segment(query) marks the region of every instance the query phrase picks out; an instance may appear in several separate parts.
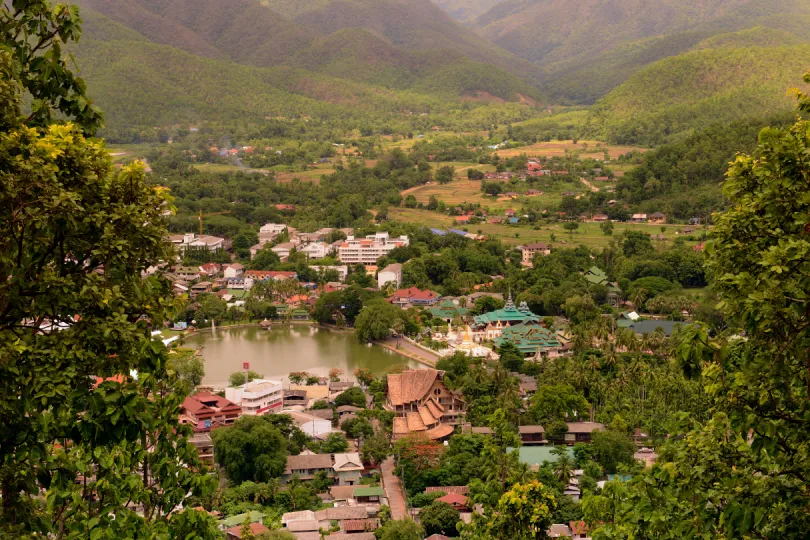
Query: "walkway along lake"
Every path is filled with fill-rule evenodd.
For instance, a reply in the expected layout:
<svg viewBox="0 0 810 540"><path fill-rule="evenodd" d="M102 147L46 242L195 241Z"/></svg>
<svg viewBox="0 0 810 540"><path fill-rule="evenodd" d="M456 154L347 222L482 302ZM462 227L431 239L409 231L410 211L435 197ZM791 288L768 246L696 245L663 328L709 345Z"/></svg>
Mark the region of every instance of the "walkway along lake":
<svg viewBox="0 0 810 540"><path fill-rule="evenodd" d="M205 375L203 383L218 386L225 386L231 373L242 370L243 363L248 362L251 369L263 374L266 378L281 379L286 383L288 374L295 371L306 371L314 375L326 376L333 367L341 368L350 377L356 368L368 368L376 375L385 373L390 367L398 365L418 367L417 363L381 347L360 345L352 332L338 332L312 326L295 325L274 327L268 330L255 326L201 332L184 340L187 347L201 347L205 365Z"/></svg>

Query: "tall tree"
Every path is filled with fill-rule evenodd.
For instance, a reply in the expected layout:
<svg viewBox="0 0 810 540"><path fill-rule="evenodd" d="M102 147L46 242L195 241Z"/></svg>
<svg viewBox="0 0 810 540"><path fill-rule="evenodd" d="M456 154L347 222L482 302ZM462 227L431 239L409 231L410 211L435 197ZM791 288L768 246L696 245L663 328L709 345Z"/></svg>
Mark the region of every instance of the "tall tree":
<svg viewBox="0 0 810 540"><path fill-rule="evenodd" d="M693 332L685 336L693 346L678 347L681 363L693 372L696 365L702 368L702 380L712 401L711 418L703 424L684 418L681 435L663 449L661 464L633 482L615 524L598 533L596 538L636 537L677 538L804 538L810 528L810 494L806 488L810 474L810 298L810 198L810 123L801 120L788 129L763 129L754 155L739 155L730 166L724 191L731 204L726 212L715 217L715 226L706 251L707 269L722 297L722 305L733 334L744 334L746 339L702 336ZM807 96L802 94L800 108L810 108Z"/></svg>
<svg viewBox="0 0 810 540"><path fill-rule="evenodd" d="M0 537L101 538L217 537L216 527L206 514L190 510L177 511L189 494L204 495L213 487L188 440L189 428L179 425L178 410L183 397L176 391L176 381L167 371L166 348L150 337L150 329L164 320L171 302L169 282L157 276L143 278L146 269L170 258L164 213L170 202L165 191L147 185L142 164L134 163L117 173L102 142L89 138L101 124L101 115L86 95L83 81L69 71L61 46L79 37L81 20L76 8L33 0L4 3L0 8L0 286L0 419L0 423ZM21 115L21 94L32 96L29 115Z"/></svg>

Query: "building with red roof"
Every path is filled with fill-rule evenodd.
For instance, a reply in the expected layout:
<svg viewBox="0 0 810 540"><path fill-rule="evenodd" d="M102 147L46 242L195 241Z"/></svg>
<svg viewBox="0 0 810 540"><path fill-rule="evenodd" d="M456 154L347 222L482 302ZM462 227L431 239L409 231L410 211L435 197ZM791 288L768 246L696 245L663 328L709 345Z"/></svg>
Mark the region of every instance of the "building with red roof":
<svg viewBox="0 0 810 540"><path fill-rule="evenodd" d="M408 304L425 306L423 305L432 305L438 302L441 297L438 293L430 290L422 290L416 287L410 287L412 288L398 290L387 300L396 305L404 305Z"/></svg>
<svg viewBox="0 0 810 540"><path fill-rule="evenodd" d="M466 512L470 511L469 499L465 496L457 493L450 493L436 500L447 503L455 509L461 512Z"/></svg>
<svg viewBox="0 0 810 540"><path fill-rule="evenodd" d="M266 526L259 522L254 522L249 525L251 535L254 537L271 532ZM232 527L225 530L226 536L226 540L242 540L242 525Z"/></svg>
<svg viewBox="0 0 810 540"><path fill-rule="evenodd" d="M180 408L181 412L180 423L192 425L194 432L206 432L221 426L232 425L242 414L242 408L225 398L208 392L201 392L185 399Z"/></svg>

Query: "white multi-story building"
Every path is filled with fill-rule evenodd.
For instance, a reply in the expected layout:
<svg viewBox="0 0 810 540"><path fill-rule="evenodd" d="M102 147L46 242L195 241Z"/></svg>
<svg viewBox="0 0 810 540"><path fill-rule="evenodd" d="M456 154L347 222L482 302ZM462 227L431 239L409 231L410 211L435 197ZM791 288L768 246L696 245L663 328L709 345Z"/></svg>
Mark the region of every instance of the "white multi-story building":
<svg viewBox="0 0 810 540"><path fill-rule="evenodd" d="M344 265L338 265L336 266L311 266L312 269L319 272L325 272L329 270L333 270L337 272L341 283L345 281L348 275L348 266Z"/></svg>
<svg viewBox="0 0 810 540"><path fill-rule="evenodd" d="M323 242L314 242L299 248L298 251L306 254L309 259L321 259L325 257L329 254L332 249L330 245Z"/></svg>
<svg viewBox="0 0 810 540"><path fill-rule="evenodd" d="M280 234L287 229L287 224L279 224L269 223L262 226L259 231L259 235L260 243L265 243L273 240Z"/></svg>
<svg viewBox="0 0 810 540"><path fill-rule="evenodd" d="M402 265L398 263L391 264L378 272L378 285L380 290L390 283L394 285L395 288L399 288L402 283Z"/></svg>
<svg viewBox="0 0 810 540"><path fill-rule="evenodd" d="M229 250L231 246L231 241L220 237L206 235L198 236L193 233L189 233L182 235L174 235L170 236L170 240L173 245L177 246L181 252L190 247L204 247L213 252L219 249Z"/></svg>
<svg viewBox="0 0 810 540"><path fill-rule="evenodd" d="M350 236L342 243L338 249L338 254L340 262L346 264L375 264L379 258L387 254L395 248L409 245L409 240L407 236L401 236L397 238L390 238L387 231L368 236L363 239L358 239Z"/></svg>
<svg viewBox="0 0 810 540"><path fill-rule="evenodd" d="M283 406L283 392L282 383L279 381L263 379L256 379L242 386L226 388L226 399L242 407L243 414L248 415L261 415L275 413L281 410Z"/></svg>

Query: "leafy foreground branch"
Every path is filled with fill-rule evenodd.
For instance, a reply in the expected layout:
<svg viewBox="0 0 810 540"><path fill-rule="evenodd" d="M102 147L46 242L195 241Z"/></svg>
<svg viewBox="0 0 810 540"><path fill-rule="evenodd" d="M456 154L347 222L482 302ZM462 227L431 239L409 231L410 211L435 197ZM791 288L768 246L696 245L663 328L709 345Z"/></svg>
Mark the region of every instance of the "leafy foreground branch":
<svg viewBox="0 0 810 540"><path fill-rule="evenodd" d="M116 174L102 144L85 136L92 134L102 118L84 95L84 84L66 69L59 45L80 35L77 11L33 0L0 7L0 127L0 379L3 391L0 395L0 536L8 538L218 538L215 525L206 514L182 508L189 494L202 495L216 486L202 469L185 427L178 425L177 412L182 396L175 392L176 381L167 373L165 346L150 339L150 328L162 323L171 293L166 281L141 277L145 269L167 258L163 212L169 202L165 193L146 184L142 167L134 164ZM25 89L35 97L32 114L22 116L20 97ZM53 122L54 109L69 120Z"/></svg>

